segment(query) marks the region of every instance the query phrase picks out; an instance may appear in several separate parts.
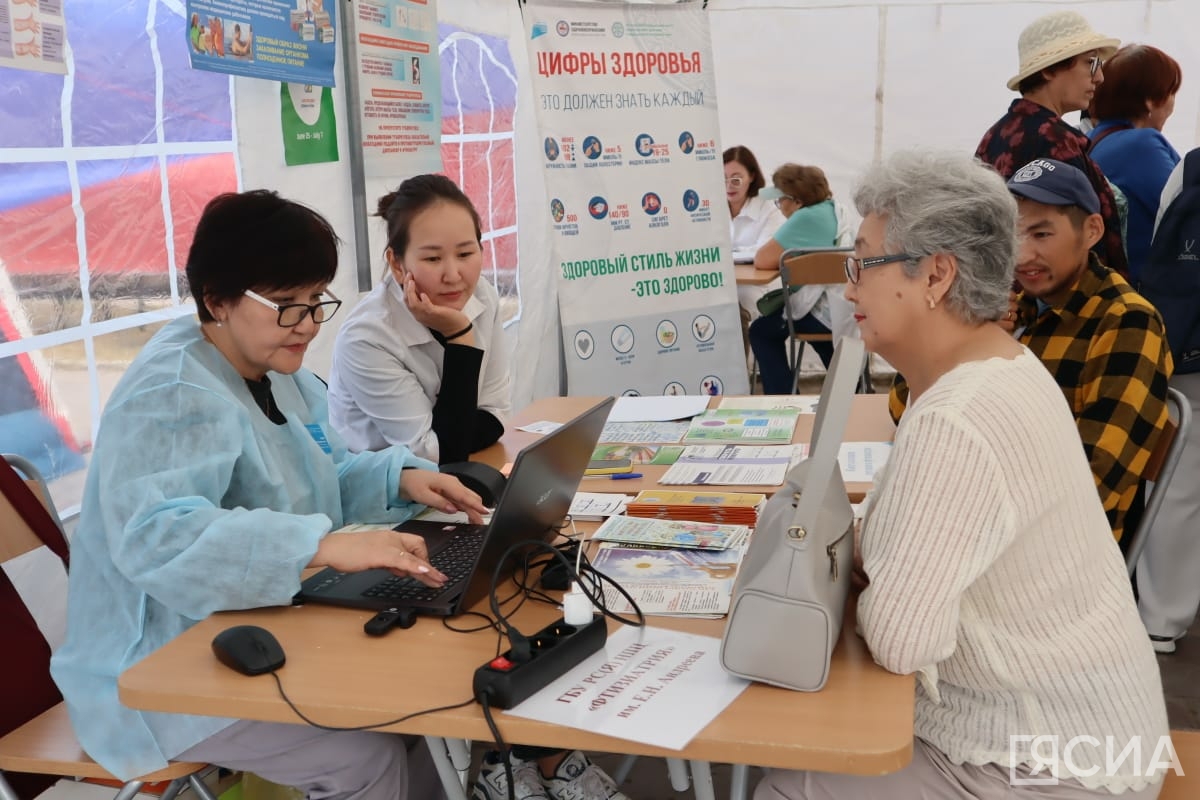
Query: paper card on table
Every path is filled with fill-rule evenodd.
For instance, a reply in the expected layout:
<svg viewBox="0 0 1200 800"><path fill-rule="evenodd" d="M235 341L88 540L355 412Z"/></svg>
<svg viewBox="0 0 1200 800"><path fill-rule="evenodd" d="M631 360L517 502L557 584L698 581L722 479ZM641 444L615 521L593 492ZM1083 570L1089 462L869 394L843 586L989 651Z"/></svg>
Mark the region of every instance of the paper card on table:
<svg viewBox="0 0 1200 800"><path fill-rule="evenodd" d="M670 485L753 485L776 486L782 484L794 455L795 445L748 446L726 445L699 445L686 447L674 465L664 474L658 483Z"/></svg>
<svg viewBox="0 0 1200 800"><path fill-rule="evenodd" d="M795 409L743 410L716 409L708 411L692 420L683 441L687 443L716 442L741 442L757 444L785 444L791 442L799 412Z"/></svg>
<svg viewBox="0 0 1200 800"><path fill-rule="evenodd" d="M633 464L644 464L652 462L660 448L658 446L627 444L603 444L597 446L590 457L592 461L616 460L627 459Z"/></svg>
<svg viewBox="0 0 1200 800"><path fill-rule="evenodd" d="M574 520L600 520L618 514L624 513L625 507L630 499L629 495L609 493L577 492L574 497L568 513Z"/></svg>
<svg viewBox="0 0 1200 800"><path fill-rule="evenodd" d="M723 410L758 410L795 409L804 414L815 414L820 400L820 395L754 395L750 396L733 396L725 397L721 400L718 409Z"/></svg>
<svg viewBox="0 0 1200 800"><path fill-rule="evenodd" d="M663 446L658 449L658 453L654 457L649 463L656 465L669 465L674 464L685 449L681 446Z"/></svg>
<svg viewBox="0 0 1200 800"><path fill-rule="evenodd" d="M623 422L646 422L688 419L707 410L710 397L706 395L684 395L668 396L625 396L619 397L611 410L607 421L612 423Z"/></svg>
<svg viewBox="0 0 1200 800"><path fill-rule="evenodd" d="M875 476L887 462L892 446L891 442L845 442L840 445L838 458L844 482L856 482L869 483L875 481ZM808 444L796 444L791 464L792 467L807 456Z"/></svg>
<svg viewBox="0 0 1200 800"><path fill-rule="evenodd" d="M548 722L674 750L681 750L748 686L750 682L726 673L719 663L720 639L662 629L623 627L607 639L606 646L508 712L514 716Z"/></svg>
<svg viewBox="0 0 1200 800"><path fill-rule="evenodd" d="M599 439L600 443L678 443L687 431L689 422L667 422L642 422L606 423Z"/></svg>
<svg viewBox="0 0 1200 800"><path fill-rule="evenodd" d="M839 461L845 482L873 482L876 475L886 463L893 445L888 442L848 442L842 444L839 453Z"/></svg>
<svg viewBox="0 0 1200 800"><path fill-rule="evenodd" d="M598 541L613 541L636 544L711 550L722 550L739 545L749 535L749 528L745 525L723 524L684 520L612 516L591 537Z"/></svg>
<svg viewBox="0 0 1200 800"><path fill-rule="evenodd" d="M536 421L522 426L517 426L517 430L519 430L546 435L553 432L562 426L563 423L548 421Z"/></svg>
<svg viewBox="0 0 1200 800"><path fill-rule="evenodd" d="M594 568L615 581L632 597L644 614L709 618L719 618L728 612L734 583L745 548L741 546L720 551L646 547L605 541L591 560ZM605 584L605 600L608 608L618 613L632 613L632 606L616 588Z"/></svg>

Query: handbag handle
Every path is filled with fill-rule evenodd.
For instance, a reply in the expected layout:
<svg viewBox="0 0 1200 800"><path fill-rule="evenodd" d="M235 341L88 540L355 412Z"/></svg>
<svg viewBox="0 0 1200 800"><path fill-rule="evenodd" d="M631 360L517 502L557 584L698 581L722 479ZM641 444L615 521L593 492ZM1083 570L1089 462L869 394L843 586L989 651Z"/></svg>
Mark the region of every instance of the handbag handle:
<svg viewBox="0 0 1200 800"><path fill-rule="evenodd" d="M805 480L795 504L792 529L813 530L836 470L840 470L837 461L866 348L860 339L842 336L838 343L822 388L811 439Z"/></svg>

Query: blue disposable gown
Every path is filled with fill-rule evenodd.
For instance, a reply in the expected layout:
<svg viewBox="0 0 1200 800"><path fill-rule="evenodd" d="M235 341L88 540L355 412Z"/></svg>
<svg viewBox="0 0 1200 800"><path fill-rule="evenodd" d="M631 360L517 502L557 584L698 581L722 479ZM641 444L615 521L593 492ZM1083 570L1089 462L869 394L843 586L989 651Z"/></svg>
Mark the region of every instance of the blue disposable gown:
<svg viewBox="0 0 1200 800"><path fill-rule="evenodd" d="M269 374L275 400L288 423L276 426L255 403L242 377L202 335L194 317L173 321L152 338L122 378L106 407L92 457L78 527L72 541L66 641L52 659L51 671L67 703L74 728L86 752L115 775L125 780L165 766L166 761L231 724L230 719L134 711L118 702L117 679L121 672L215 611L289 604L323 536L347 522L401 522L421 508L397 497L402 467L437 468L401 447L352 455L328 423L324 384L304 369L293 375Z"/></svg>

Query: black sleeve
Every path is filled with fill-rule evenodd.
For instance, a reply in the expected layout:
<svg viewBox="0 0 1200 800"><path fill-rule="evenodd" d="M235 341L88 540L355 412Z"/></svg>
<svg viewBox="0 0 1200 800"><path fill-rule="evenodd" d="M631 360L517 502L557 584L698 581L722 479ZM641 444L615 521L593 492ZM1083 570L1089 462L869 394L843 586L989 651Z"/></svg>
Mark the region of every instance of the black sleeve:
<svg viewBox="0 0 1200 800"><path fill-rule="evenodd" d="M494 415L478 408L478 385L484 350L469 346L444 342L443 371L440 389L432 413L432 428L439 441L439 462L443 464L467 460L470 454L497 441L503 433L503 426Z"/></svg>

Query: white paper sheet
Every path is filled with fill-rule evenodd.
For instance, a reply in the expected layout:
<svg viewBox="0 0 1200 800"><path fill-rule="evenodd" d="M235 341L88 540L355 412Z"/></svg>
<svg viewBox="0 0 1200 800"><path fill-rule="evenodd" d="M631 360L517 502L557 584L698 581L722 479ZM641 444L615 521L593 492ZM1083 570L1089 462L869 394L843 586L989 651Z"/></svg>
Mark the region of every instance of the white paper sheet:
<svg viewBox="0 0 1200 800"><path fill-rule="evenodd" d="M546 435L553 432L562 426L563 423L548 421L536 421L516 428L519 430Z"/></svg>
<svg viewBox="0 0 1200 800"><path fill-rule="evenodd" d="M607 421L611 423L622 422L649 422L688 419L707 410L710 397L702 395L680 395L678 396L625 396L619 397L610 412Z"/></svg>
<svg viewBox="0 0 1200 800"><path fill-rule="evenodd" d="M845 442L840 445L838 458L844 482L873 482L878 471L882 469L890 455L892 442ZM807 457L808 444L797 444L795 453L789 468Z"/></svg>
<svg viewBox="0 0 1200 800"><path fill-rule="evenodd" d="M742 692L750 682L726 673L719 663L720 639L655 628L623 627L609 638L605 647L507 713L524 718L539 720L679 751Z"/></svg>
<svg viewBox="0 0 1200 800"><path fill-rule="evenodd" d="M791 463L795 458L795 445L689 445L658 482L665 485L748 485L777 486L782 484Z"/></svg>
<svg viewBox="0 0 1200 800"><path fill-rule="evenodd" d="M753 396L724 397L718 407L723 410L756 410L797 409L803 414L815 414L820 399L819 395L751 395Z"/></svg>
<svg viewBox="0 0 1200 800"><path fill-rule="evenodd" d="M615 493L576 492L568 513L575 520L597 520L624 513L626 505L632 497L628 495Z"/></svg>

